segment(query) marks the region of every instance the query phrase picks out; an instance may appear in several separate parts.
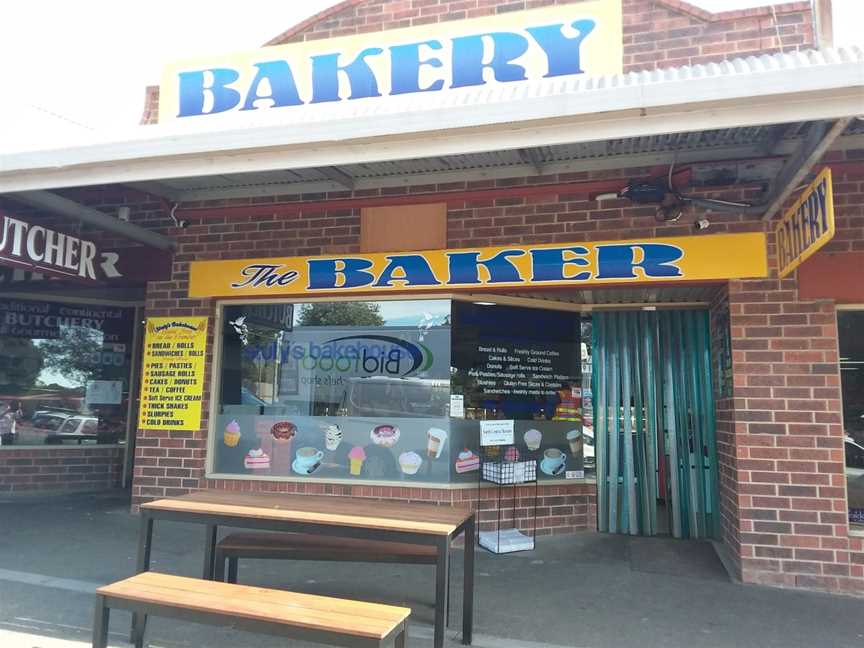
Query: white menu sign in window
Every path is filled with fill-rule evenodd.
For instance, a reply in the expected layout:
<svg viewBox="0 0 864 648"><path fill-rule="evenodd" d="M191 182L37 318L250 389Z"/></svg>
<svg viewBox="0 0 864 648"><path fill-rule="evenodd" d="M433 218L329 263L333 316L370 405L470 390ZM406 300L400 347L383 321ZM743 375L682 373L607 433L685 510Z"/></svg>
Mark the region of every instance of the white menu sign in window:
<svg viewBox="0 0 864 648"><path fill-rule="evenodd" d="M480 446L486 446L511 445L514 443L514 420L480 420L481 433Z"/></svg>

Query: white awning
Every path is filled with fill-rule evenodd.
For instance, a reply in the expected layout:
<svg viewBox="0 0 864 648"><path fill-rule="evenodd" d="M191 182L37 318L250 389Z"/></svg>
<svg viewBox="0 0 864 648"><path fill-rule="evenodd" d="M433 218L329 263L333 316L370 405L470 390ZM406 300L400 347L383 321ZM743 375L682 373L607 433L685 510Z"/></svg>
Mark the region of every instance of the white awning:
<svg viewBox="0 0 864 648"><path fill-rule="evenodd" d="M255 173L469 154L667 134L842 118L864 114L864 48L854 48L798 52L728 60L718 63L591 78L546 79L444 93L394 97L384 101L345 101L328 105L302 106L250 114L216 115L139 128L110 140L53 150L10 153L0 156L0 193L110 183L143 182L214 175Z"/></svg>

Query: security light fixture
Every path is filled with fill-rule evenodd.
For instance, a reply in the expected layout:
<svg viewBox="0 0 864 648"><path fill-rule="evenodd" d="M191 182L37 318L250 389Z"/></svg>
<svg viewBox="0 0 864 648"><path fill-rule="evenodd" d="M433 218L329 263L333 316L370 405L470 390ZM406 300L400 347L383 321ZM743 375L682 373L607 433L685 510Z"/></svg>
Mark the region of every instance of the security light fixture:
<svg viewBox="0 0 864 648"><path fill-rule="evenodd" d="M655 219L659 222L673 222L679 220L688 205L695 205L709 210L733 212L745 208L753 207L750 203L737 202L710 198L705 198L683 194L674 187L672 180L674 165L670 167L667 178L657 178L646 180L632 180L618 192L604 193L596 195L594 200L615 199L624 198L641 205L657 205ZM698 229L704 229L711 223L704 219L700 219L693 225Z"/></svg>

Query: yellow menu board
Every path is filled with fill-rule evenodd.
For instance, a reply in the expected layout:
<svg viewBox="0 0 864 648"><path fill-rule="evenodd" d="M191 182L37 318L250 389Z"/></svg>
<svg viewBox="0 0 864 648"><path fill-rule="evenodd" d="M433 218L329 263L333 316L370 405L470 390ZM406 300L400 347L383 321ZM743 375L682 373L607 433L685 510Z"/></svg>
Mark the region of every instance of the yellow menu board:
<svg viewBox="0 0 864 648"><path fill-rule="evenodd" d="M139 429L178 430L192 431L200 429L208 317L157 317L147 319L146 327L139 416Z"/></svg>

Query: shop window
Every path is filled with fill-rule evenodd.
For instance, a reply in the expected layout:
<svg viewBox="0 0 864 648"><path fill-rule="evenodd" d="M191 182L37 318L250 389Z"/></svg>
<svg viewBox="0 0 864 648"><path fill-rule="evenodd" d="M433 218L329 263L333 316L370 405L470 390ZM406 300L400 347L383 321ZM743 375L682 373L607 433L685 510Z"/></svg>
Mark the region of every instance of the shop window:
<svg viewBox="0 0 864 648"><path fill-rule="evenodd" d="M446 300L282 304L274 308L253 305L225 307L223 317L219 408L211 464L215 473L265 476L394 481L449 482L448 411L450 400L450 302Z"/></svg>
<svg viewBox="0 0 864 648"><path fill-rule="evenodd" d="M513 419L516 445L540 451L558 449L567 459L554 462L556 473L542 478L564 479L566 470L584 470L583 458L594 448L582 435L584 395L580 365L580 314L498 305L487 306L446 299L394 301L350 301L266 305L252 304L223 306L217 387L219 396L211 426L208 466L210 475L325 480L362 480L383 482L468 483L477 481L480 419Z"/></svg>
<svg viewBox="0 0 864 648"><path fill-rule="evenodd" d="M129 401L129 385L134 329L134 308L129 308L5 298L0 301L0 441L3 447L109 443L125 442Z"/></svg>
<svg viewBox="0 0 864 648"><path fill-rule="evenodd" d="M864 525L864 311L838 311L839 343L844 431L844 450L850 522Z"/></svg>

